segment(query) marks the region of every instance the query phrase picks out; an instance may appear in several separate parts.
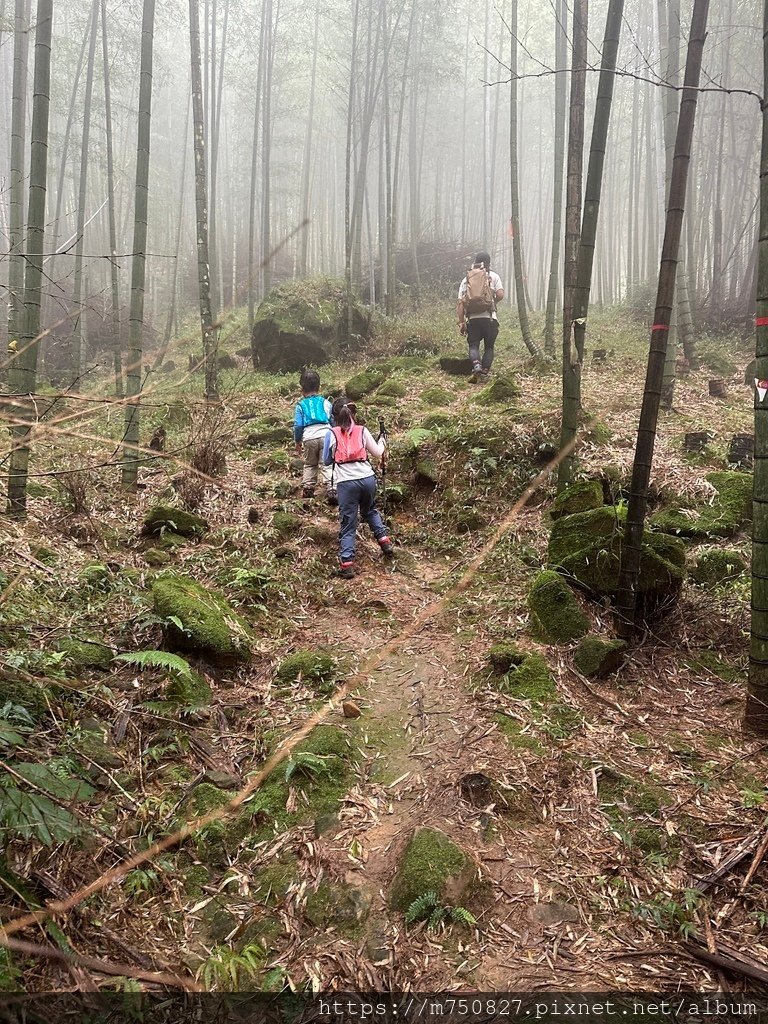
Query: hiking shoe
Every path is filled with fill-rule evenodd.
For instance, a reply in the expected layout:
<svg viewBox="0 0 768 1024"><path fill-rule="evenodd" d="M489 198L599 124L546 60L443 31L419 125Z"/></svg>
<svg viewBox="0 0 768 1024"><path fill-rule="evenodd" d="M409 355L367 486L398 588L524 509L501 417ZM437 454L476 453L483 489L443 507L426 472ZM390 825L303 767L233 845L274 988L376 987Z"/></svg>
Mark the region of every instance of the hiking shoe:
<svg viewBox="0 0 768 1024"><path fill-rule="evenodd" d="M327 493L327 502L329 506L333 507L337 507L339 503L336 491L335 489L329 489Z"/></svg>
<svg viewBox="0 0 768 1024"><path fill-rule="evenodd" d="M306 499L314 497L314 488L307 487L303 487L302 492L302 498Z"/></svg>
<svg viewBox="0 0 768 1024"><path fill-rule="evenodd" d="M337 571L337 575L341 578L346 580L353 579L355 575L355 568L354 563L342 563Z"/></svg>
<svg viewBox="0 0 768 1024"><path fill-rule="evenodd" d="M394 555L394 545L389 537L382 537L378 542L385 559L391 559Z"/></svg>
<svg viewBox="0 0 768 1024"><path fill-rule="evenodd" d="M471 383L478 383L482 381L483 371L482 366L478 363L473 366L472 374L469 379Z"/></svg>

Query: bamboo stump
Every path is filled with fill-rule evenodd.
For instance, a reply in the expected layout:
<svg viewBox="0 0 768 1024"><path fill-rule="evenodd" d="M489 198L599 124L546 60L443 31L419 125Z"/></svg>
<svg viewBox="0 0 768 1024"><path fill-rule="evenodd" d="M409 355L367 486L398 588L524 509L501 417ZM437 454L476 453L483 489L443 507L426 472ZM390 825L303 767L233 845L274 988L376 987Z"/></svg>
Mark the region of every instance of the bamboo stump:
<svg viewBox="0 0 768 1024"><path fill-rule="evenodd" d="M722 379L710 379L708 384L709 390L710 397L723 398L727 397L727 391L726 382Z"/></svg>
<svg viewBox="0 0 768 1024"><path fill-rule="evenodd" d="M732 437L729 448L728 459L729 464L742 469L747 469L752 468L754 452L754 435L750 434L737 434Z"/></svg>
<svg viewBox="0 0 768 1024"><path fill-rule="evenodd" d="M684 439L684 450L690 452L701 452L709 442L710 436L709 431L686 432Z"/></svg>

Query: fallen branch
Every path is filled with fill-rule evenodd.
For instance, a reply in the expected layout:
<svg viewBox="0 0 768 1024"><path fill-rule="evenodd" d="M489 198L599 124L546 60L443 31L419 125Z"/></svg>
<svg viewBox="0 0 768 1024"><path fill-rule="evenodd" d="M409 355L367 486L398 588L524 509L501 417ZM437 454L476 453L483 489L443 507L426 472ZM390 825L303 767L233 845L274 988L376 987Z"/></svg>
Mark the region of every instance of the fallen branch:
<svg viewBox="0 0 768 1024"><path fill-rule="evenodd" d="M683 947L692 957L720 968L768 984L768 965L756 960L733 947L720 942L716 952L711 952L707 947L706 941L694 932L687 941L683 943Z"/></svg>

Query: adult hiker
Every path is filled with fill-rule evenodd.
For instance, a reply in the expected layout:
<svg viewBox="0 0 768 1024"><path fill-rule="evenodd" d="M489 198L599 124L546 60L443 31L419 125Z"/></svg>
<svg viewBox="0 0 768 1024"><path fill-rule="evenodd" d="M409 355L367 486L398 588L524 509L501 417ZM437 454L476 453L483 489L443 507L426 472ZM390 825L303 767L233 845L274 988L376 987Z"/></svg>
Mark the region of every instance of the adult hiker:
<svg viewBox="0 0 768 1024"><path fill-rule="evenodd" d="M472 362L472 378L475 383L487 380L494 357L494 346L499 330L499 324L496 311L497 305L505 296L500 276L490 269L490 254L482 251L476 254L473 264L462 281L458 293L457 315L460 333L467 336L470 358ZM482 361L480 355L480 341L484 343Z"/></svg>
<svg viewBox="0 0 768 1024"><path fill-rule="evenodd" d="M355 404L344 398L339 398L333 403L332 414L334 425L325 437L323 456L324 465L332 466L331 486L335 487L338 499L340 520L339 539L339 564L338 575L345 579L352 579L355 573L356 531L360 516L368 523L386 559L393 557L394 547L381 516L376 507L376 476L368 458L369 453L386 465L385 440L376 441L366 427L355 423L354 418L357 412Z"/></svg>
<svg viewBox="0 0 768 1024"><path fill-rule="evenodd" d="M294 437L297 455L303 455L304 461L302 483L302 497L313 498L319 473L328 491L328 501L333 502L330 481L330 473L321 462L324 438L329 429L331 412L331 403L319 394L320 384L319 374L313 370L304 370L301 376L300 383L303 397L296 405L294 417Z"/></svg>

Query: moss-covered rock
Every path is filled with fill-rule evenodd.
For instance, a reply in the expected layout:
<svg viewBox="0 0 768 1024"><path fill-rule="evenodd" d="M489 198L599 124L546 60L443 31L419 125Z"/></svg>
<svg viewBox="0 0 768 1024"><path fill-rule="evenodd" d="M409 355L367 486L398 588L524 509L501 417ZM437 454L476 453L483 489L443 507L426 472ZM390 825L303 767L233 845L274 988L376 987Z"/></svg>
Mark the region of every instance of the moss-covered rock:
<svg viewBox="0 0 768 1024"><path fill-rule="evenodd" d="M182 537L201 537L209 528L207 521L201 517L181 509L163 505L157 505L148 511L143 523L142 532L146 535L165 534L168 530Z"/></svg>
<svg viewBox="0 0 768 1024"><path fill-rule="evenodd" d="M280 442L280 443L289 441L291 436L289 429L285 426L275 426L271 427L266 427L251 432L245 437L245 445L258 447L267 444Z"/></svg>
<svg viewBox="0 0 768 1024"><path fill-rule="evenodd" d="M389 903L392 908L405 912L415 900L429 892L433 892L444 902L457 905L471 880L473 872L472 862L462 850L443 832L433 828L421 827L414 832L405 849L389 892Z"/></svg>
<svg viewBox="0 0 768 1024"><path fill-rule="evenodd" d="M488 405L510 401L519 396L520 390L513 376L509 374L498 376L474 398L475 404Z"/></svg>
<svg viewBox="0 0 768 1024"><path fill-rule="evenodd" d="M151 589L155 612L166 620L165 632L168 640L177 648L199 652L214 661L224 663L247 660L251 653L252 635L249 628L222 595L186 576L167 575L155 580Z"/></svg>
<svg viewBox="0 0 768 1024"><path fill-rule="evenodd" d="M272 862L253 872L250 888L254 897L258 902L270 907L283 907L285 899L285 894L292 882L296 880L298 874L297 863L294 857Z"/></svg>
<svg viewBox="0 0 768 1024"><path fill-rule="evenodd" d="M355 375L346 382L344 390L347 397L356 401L380 387L384 381L386 376L385 371L370 367L365 370Z"/></svg>
<svg viewBox="0 0 768 1024"><path fill-rule="evenodd" d="M61 638L57 644L57 650L65 654L67 662L75 669L89 668L105 670L109 668L114 658L113 651L106 645L97 641L84 641L71 638Z"/></svg>
<svg viewBox="0 0 768 1024"><path fill-rule="evenodd" d="M115 580L113 575L108 566L100 562L92 562L83 566L78 574L81 585L84 589L97 593L108 593L113 587Z"/></svg>
<svg viewBox="0 0 768 1024"><path fill-rule="evenodd" d="M348 934L355 931L367 908L367 902L358 890L347 886L343 887L322 880L315 890L307 894L304 916L315 927L324 930L330 928Z"/></svg>
<svg viewBox="0 0 768 1024"><path fill-rule="evenodd" d="M171 555L167 550L151 547L144 552L144 560L150 567L157 568L168 564L173 560Z"/></svg>
<svg viewBox="0 0 768 1024"><path fill-rule="evenodd" d="M186 546L189 539L171 530L169 530L160 534L157 542L158 548L171 552L180 547Z"/></svg>
<svg viewBox="0 0 768 1024"><path fill-rule="evenodd" d="M184 883L183 884L185 895L192 900L198 901L203 894L204 886L210 883L211 879L211 874L209 869L201 864L193 864L183 872Z"/></svg>
<svg viewBox="0 0 768 1024"><path fill-rule="evenodd" d="M543 656L537 653L523 654L520 660L513 662L501 679L496 682L496 688L501 692L507 693L519 699L528 700L537 705L543 704L554 698L557 692L552 674Z"/></svg>
<svg viewBox="0 0 768 1024"><path fill-rule="evenodd" d="M613 438L614 433L605 423L598 419L594 419L585 434L585 439L595 445L600 446L609 444Z"/></svg>
<svg viewBox="0 0 768 1024"><path fill-rule="evenodd" d="M549 541L548 558L550 565L568 575L581 586L596 595L615 597L618 590L621 551L626 510L620 507L605 506L563 517L554 522ZM685 547L679 539L646 530L644 535L637 592L640 613L648 615L678 598L685 574Z"/></svg>
<svg viewBox="0 0 768 1024"><path fill-rule="evenodd" d="M520 666L525 659L526 655L513 644L505 642L495 644L491 647L488 653L488 659L494 673L498 675L504 675L512 669Z"/></svg>
<svg viewBox="0 0 768 1024"><path fill-rule="evenodd" d="M540 638L550 643L567 643L588 633L589 623L576 598L561 576L552 570L545 570L536 576L529 591L528 598L528 605L534 629Z"/></svg>
<svg viewBox="0 0 768 1024"><path fill-rule="evenodd" d="M386 380L379 388L376 397L377 402L381 397L394 398L401 398L406 395L407 390L403 384L396 380Z"/></svg>
<svg viewBox="0 0 768 1024"><path fill-rule="evenodd" d="M203 826L195 835L195 845L199 859L207 864L224 866L228 861L228 856L234 852L253 831L251 811L241 811L235 814L230 814ZM182 804L181 815L184 821L188 821L201 818L228 805L233 796L209 782L202 782L194 787Z"/></svg>
<svg viewBox="0 0 768 1024"><path fill-rule="evenodd" d="M46 693L51 693L50 688L33 682L17 678L11 672L1 671L0 676L0 706L10 703L24 708L33 719L41 721L48 717L50 713L49 705L46 699Z"/></svg>
<svg viewBox="0 0 768 1024"><path fill-rule="evenodd" d="M432 407L437 407L450 405L453 400L454 396L444 389L438 386L434 386L423 391L420 397L423 404Z"/></svg>
<svg viewBox="0 0 768 1024"><path fill-rule="evenodd" d="M212 695L211 687L204 677L194 671L187 674L178 674L169 681L166 688L166 699L181 706L189 708L203 707L211 703Z"/></svg>
<svg viewBox="0 0 768 1024"><path fill-rule="evenodd" d="M709 473L705 478L718 491L712 504L694 508L675 506L655 512L650 519L651 525L664 532L692 538L727 537L737 533L752 521L752 493L753 479L751 474L731 471Z"/></svg>
<svg viewBox="0 0 768 1024"><path fill-rule="evenodd" d="M284 539L291 536L297 532L301 525L301 520L295 515L291 513L282 511L278 511L274 513L272 520L272 528L279 537Z"/></svg>
<svg viewBox="0 0 768 1024"><path fill-rule="evenodd" d="M450 427L453 422L453 418L450 414L446 413L435 412L430 414L423 419L419 425L421 429L425 429L429 431L440 430L444 428Z"/></svg>
<svg viewBox="0 0 768 1024"><path fill-rule="evenodd" d="M575 666L581 674L589 678L599 678L607 675L617 670L623 662L627 646L626 642L619 640L604 640L596 636L586 636L579 643L574 652L574 662Z"/></svg>
<svg viewBox="0 0 768 1024"><path fill-rule="evenodd" d="M315 650L300 650L283 659L277 671L277 677L283 684L290 684L301 681L307 683L320 694L326 694L333 691L337 675L337 663L335 658L326 652Z"/></svg>
<svg viewBox="0 0 768 1024"><path fill-rule="evenodd" d="M603 503L603 491L601 482L597 480L586 480L574 483L558 494L554 500L550 509L550 514L553 519L601 507Z"/></svg>
<svg viewBox="0 0 768 1024"><path fill-rule="evenodd" d="M354 303L351 310L351 325L344 282L324 278L282 283L267 295L256 311L251 341L251 351L254 368L275 372L301 371L305 366L319 366L334 360L343 360L366 347L371 335L371 314L362 306Z"/></svg>
<svg viewBox="0 0 768 1024"><path fill-rule="evenodd" d="M746 571L747 566L745 558L737 551L731 549L711 548L700 553L693 567L690 571L690 576L693 582L704 586L730 582L736 579Z"/></svg>

